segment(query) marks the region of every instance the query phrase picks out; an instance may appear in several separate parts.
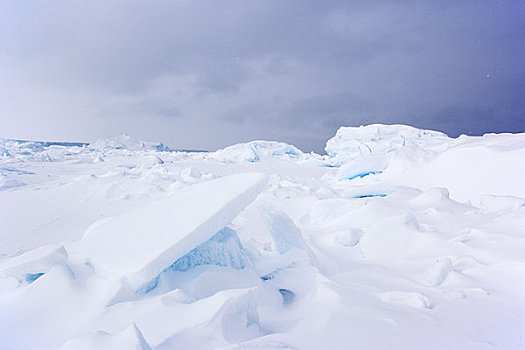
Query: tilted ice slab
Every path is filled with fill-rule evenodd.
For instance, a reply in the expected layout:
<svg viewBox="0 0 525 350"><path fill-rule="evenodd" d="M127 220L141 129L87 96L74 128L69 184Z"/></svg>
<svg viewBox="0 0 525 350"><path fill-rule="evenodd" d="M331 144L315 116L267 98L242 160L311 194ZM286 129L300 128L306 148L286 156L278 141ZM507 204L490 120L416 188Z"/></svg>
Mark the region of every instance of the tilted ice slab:
<svg viewBox="0 0 525 350"><path fill-rule="evenodd" d="M122 215L99 221L88 228L83 238L74 245L73 249L86 254L96 267L103 267L112 275L118 275L126 277L130 287L135 289L154 278L178 259L208 240L231 221L241 211L264 189L267 181L266 175L255 173L241 173L188 187L169 197Z"/></svg>

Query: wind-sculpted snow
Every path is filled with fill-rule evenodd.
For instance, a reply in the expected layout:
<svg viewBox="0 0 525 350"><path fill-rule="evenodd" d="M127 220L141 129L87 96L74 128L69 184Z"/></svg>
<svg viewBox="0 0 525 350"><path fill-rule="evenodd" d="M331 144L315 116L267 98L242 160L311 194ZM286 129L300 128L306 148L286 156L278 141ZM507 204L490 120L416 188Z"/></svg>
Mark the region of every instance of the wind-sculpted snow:
<svg viewBox="0 0 525 350"><path fill-rule="evenodd" d="M355 185L382 183L410 186L425 190L435 187L446 187L453 198L462 201L472 200L479 203L481 196L488 194L525 197L525 182L518 179L525 177L525 134L504 134L500 135L488 134L481 137L471 137L463 135L454 140L439 132L418 129L402 125L369 125L357 128L343 127L338 130L335 137L327 141L326 151L329 157L325 159L326 164L339 167L325 178L330 181L352 180Z"/></svg>
<svg viewBox="0 0 525 350"><path fill-rule="evenodd" d="M120 137L93 145L0 139L0 349L296 349L524 349L525 281L525 134L491 134L480 137L461 136L452 140L442 133L395 125L373 125L357 128L342 128L327 143L327 156L304 153L285 143L256 141L229 147L216 152L167 152L157 144Z"/></svg>
<svg viewBox="0 0 525 350"><path fill-rule="evenodd" d="M26 184L18 180L10 178L9 176L4 174L0 174L0 191L23 186Z"/></svg>
<svg viewBox="0 0 525 350"><path fill-rule="evenodd" d="M151 347L144 338L142 334L135 324L117 334L110 334L103 331L99 331L93 334L82 335L69 341L60 348L60 350L90 350L94 349L101 350L151 350Z"/></svg>

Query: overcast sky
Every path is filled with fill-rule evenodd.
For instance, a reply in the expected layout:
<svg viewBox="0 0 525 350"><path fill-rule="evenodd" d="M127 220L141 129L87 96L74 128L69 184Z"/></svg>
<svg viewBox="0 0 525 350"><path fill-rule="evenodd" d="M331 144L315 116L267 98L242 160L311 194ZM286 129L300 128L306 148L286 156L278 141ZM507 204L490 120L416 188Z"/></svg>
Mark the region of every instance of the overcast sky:
<svg viewBox="0 0 525 350"><path fill-rule="evenodd" d="M0 137L45 140L91 141L124 133L140 139L161 141L178 148L215 149L239 142L260 139L286 141L306 150L322 151L325 142L339 127L375 123L400 123L447 132L452 137L462 133L478 135L488 132L525 132L525 1L302 1L82 1L4 1L0 1Z"/></svg>

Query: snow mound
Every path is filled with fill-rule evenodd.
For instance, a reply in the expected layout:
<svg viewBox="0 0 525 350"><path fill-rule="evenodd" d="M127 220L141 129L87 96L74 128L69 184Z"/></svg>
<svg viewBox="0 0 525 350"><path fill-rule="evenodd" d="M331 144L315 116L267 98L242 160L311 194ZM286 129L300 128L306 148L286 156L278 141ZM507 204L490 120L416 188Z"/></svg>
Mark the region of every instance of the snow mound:
<svg viewBox="0 0 525 350"><path fill-rule="evenodd" d="M0 265L0 278L13 277L18 280L19 283L31 283L49 271L54 265L66 265L68 257L66 252L63 246L56 246L51 245L47 246L42 246L15 257Z"/></svg>
<svg viewBox="0 0 525 350"><path fill-rule="evenodd" d="M422 190L427 190L434 187L446 188L450 193L452 199L462 202L471 201L475 203L480 203L483 196L488 195L525 197L525 171L525 134L509 135L503 134L499 135L486 135L482 137L460 137L444 151L436 154L430 158L426 159L412 155L413 160L399 162L400 159L390 160L388 170L389 174L384 180L395 184L416 187ZM388 175L386 170L383 175Z"/></svg>
<svg viewBox="0 0 525 350"><path fill-rule="evenodd" d="M253 141L248 143L241 143L233 145L209 154L209 158L228 163L256 162L262 159L272 158L287 159L303 159L305 154L294 146L282 142L270 141Z"/></svg>
<svg viewBox="0 0 525 350"><path fill-rule="evenodd" d="M525 134L487 134L481 137L475 137L463 135L455 139L450 138L444 134L436 131L423 130L403 125L381 125L375 124L361 127L341 127L333 138L329 139L325 148L328 154L325 161L328 166L340 167L326 174L324 180L335 185L342 180L353 180L352 184L363 184L386 183L397 186L410 186L425 191L435 187L445 188L449 191L452 199L462 202L471 201L479 205L482 197L487 195L525 197L525 182L520 180L525 177ZM510 206L520 205L516 202ZM500 199L501 203L508 200Z"/></svg>
<svg viewBox="0 0 525 350"><path fill-rule="evenodd" d="M430 309L434 306L432 302L428 297L421 293L417 292L393 291L381 294L381 299L385 302L399 304L416 308L423 308Z"/></svg>
<svg viewBox="0 0 525 350"><path fill-rule="evenodd" d="M265 187L267 180L266 175L255 173L241 173L190 186L179 191L173 195L119 216L99 221L88 228L84 236L73 248L87 254L94 264L112 272L127 277L130 287L135 289L154 278L178 259L210 239L215 234L224 227L258 195Z"/></svg>
<svg viewBox="0 0 525 350"><path fill-rule="evenodd" d="M120 333L112 334L102 331L77 337L66 342L59 350L83 350L81 349L89 350L93 349L106 350L151 350L151 347L144 338L137 326L134 324Z"/></svg>
<svg viewBox="0 0 525 350"><path fill-rule="evenodd" d="M452 270L453 265L451 260L448 258L441 258L436 261L434 265L427 270L424 275L424 280L428 285L433 286L438 286L444 282L447 277L448 273Z"/></svg>
<svg viewBox="0 0 525 350"><path fill-rule="evenodd" d="M386 169L388 164L388 160L387 156L381 155L368 155L357 159L349 161L340 167L338 171L336 176L338 180L343 180L347 179L350 180L354 179L358 177L362 178L366 176L381 173Z"/></svg>
<svg viewBox="0 0 525 350"><path fill-rule="evenodd" d="M0 174L0 191L18 187L25 186L25 183L15 179L13 179L4 174Z"/></svg>
<svg viewBox="0 0 525 350"><path fill-rule="evenodd" d="M423 148L427 150L439 150L446 146L447 141L451 140L448 136L443 133L435 131L418 129L407 125L389 125L373 124L371 125L356 127L342 127L338 129L335 136L327 141L325 149L329 157L333 158L332 165L338 166L346 161L367 155L376 154L385 154L402 147L419 148Z"/></svg>
<svg viewBox="0 0 525 350"><path fill-rule="evenodd" d="M150 142L142 141L135 139L128 135L122 135L107 139L99 139L93 143L89 144L88 148L98 151L125 150L138 151L142 150L159 151L170 151L169 147L160 142Z"/></svg>

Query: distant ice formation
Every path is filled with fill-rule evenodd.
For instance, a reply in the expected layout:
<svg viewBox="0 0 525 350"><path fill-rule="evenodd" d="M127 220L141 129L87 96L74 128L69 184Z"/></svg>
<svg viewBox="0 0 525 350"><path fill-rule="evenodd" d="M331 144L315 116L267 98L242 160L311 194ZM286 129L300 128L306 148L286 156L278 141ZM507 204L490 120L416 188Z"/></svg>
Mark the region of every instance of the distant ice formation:
<svg viewBox="0 0 525 350"><path fill-rule="evenodd" d="M100 139L88 145L88 148L98 151L124 150L139 151L150 150L157 151L161 152L170 151L170 148L160 142L150 142L142 141L135 139L128 135L124 134L122 135L107 139Z"/></svg>
<svg viewBox="0 0 525 350"><path fill-rule="evenodd" d="M214 152L210 154L209 158L229 163L256 162L263 159L273 158L292 159L301 159L305 154L294 146L282 142L270 141L253 141L248 143L242 143L236 144Z"/></svg>

